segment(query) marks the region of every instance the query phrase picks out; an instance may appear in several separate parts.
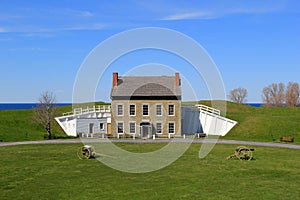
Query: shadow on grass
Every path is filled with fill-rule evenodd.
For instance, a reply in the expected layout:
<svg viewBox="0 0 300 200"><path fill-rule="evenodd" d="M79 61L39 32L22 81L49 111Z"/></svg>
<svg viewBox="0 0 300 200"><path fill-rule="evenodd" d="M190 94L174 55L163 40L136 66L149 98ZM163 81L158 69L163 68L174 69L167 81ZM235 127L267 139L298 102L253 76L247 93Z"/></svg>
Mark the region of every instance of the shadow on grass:
<svg viewBox="0 0 300 200"><path fill-rule="evenodd" d="M50 139L48 135L48 134L44 134L44 138L45 140L60 139L75 139L79 137L70 136L66 135L58 135L52 134Z"/></svg>

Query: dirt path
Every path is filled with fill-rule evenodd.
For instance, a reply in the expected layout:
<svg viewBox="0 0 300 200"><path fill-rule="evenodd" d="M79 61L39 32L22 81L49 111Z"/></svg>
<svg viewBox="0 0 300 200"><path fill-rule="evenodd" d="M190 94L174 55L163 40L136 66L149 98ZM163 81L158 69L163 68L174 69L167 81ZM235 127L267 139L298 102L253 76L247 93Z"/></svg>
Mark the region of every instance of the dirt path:
<svg viewBox="0 0 300 200"><path fill-rule="evenodd" d="M296 149L300 150L300 145L292 144L281 143L263 142L242 141L236 140L227 140L219 139L216 144L225 144L244 145L259 146L272 147L285 148ZM21 145L36 144L67 144L84 143L79 139L66 139L64 140L51 140L31 141L9 142L2 142L0 143L0 147L11 146ZM166 139L162 139L150 140L152 139L144 140L138 139L134 140L130 139L115 139L111 140L103 139L85 139L83 140L87 143L98 142L110 142L108 141L117 142L139 143L152 143L169 142L173 140ZM191 142L195 143L214 143L215 141L216 140L208 139L195 139ZM190 142L192 141L189 139L174 139L174 142Z"/></svg>

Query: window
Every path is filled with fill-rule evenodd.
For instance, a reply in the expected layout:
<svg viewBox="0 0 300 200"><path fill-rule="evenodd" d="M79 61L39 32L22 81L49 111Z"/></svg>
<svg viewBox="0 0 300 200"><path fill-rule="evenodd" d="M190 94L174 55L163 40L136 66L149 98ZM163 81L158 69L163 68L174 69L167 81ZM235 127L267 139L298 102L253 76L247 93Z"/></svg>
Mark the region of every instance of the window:
<svg viewBox="0 0 300 200"><path fill-rule="evenodd" d="M134 122L130 122L129 125L130 130L130 134L135 134L136 132L136 123Z"/></svg>
<svg viewBox="0 0 300 200"><path fill-rule="evenodd" d="M134 104L131 104L129 107L129 115L131 116L135 116L135 113L136 109Z"/></svg>
<svg viewBox="0 0 300 200"><path fill-rule="evenodd" d="M174 122L169 122L168 127L168 133L170 134L174 134L175 132L175 126Z"/></svg>
<svg viewBox="0 0 300 200"><path fill-rule="evenodd" d="M157 134L161 134L162 132L162 123L161 122L157 122L156 125L156 132Z"/></svg>
<svg viewBox="0 0 300 200"><path fill-rule="evenodd" d="M156 107L156 115L158 116L162 116L162 105L161 104L157 104Z"/></svg>
<svg viewBox="0 0 300 200"><path fill-rule="evenodd" d="M142 108L143 108L143 112L142 110L143 113L143 116L148 116L149 114L149 105L145 104L144 104Z"/></svg>
<svg viewBox="0 0 300 200"><path fill-rule="evenodd" d="M119 116L123 116L123 105L122 104L118 104L117 107L117 115Z"/></svg>
<svg viewBox="0 0 300 200"><path fill-rule="evenodd" d="M117 129L118 134L120 134L124 133L123 122L118 122L117 125L118 131Z"/></svg>
<svg viewBox="0 0 300 200"><path fill-rule="evenodd" d="M169 104L168 107L168 115L173 116L175 115L175 108L174 104Z"/></svg>
<svg viewBox="0 0 300 200"><path fill-rule="evenodd" d="M100 123L100 130L104 130L104 123Z"/></svg>

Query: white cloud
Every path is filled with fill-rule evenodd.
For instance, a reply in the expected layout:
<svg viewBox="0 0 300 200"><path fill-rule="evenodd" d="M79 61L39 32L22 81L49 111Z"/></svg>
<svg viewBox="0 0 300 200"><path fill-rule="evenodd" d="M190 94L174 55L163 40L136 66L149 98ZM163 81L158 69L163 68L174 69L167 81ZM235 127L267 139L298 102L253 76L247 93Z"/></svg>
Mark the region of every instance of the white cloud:
<svg viewBox="0 0 300 200"><path fill-rule="evenodd" d="M62 31L73 31L88 30L101 30L107 27L105 24L95 23L97 24L85 25L77 25L65 28L59 29Z"/></svg>
<svg viewBox="0 0 300 200"><path fill-rule="evenodd" d="M4 28L2 27L1 27L0 28L0 33L4 33L8 31Z"/></svg>
<svg viewBox="0 0 300 200"><path fill-rule="evenodd" d="M197 12L189 12L177 14L172 15L162 18L162 20L177 20L194 19L208 19L216 17L214 14L215 13L209 12L204 12L201 11Z"/></svg>
<svg viewBox="0 0 300 200"><path fill-rule="evenodd" d="M51 38L55 37L55 33L54 35L51 31L43 30L36 31L32 30L26 30L22 31L18 31L23 34L21 34L22 37L31 38Z"/></svg>
<svg viewBox="0 0 300 200"><path fill-rule="evenodd" d="M13 41L13 39L11 38L0 38L0 42L4 42Z"/></svg>
<svg viewBox="0 0 300 200"><path fill-rule="evenodd" d="M219 18L231 15L244 14L260 14L276 12L281 10L283 8L279 5L274 5L270 6L250 6L244 7L240 6L226 7L228 8L220 7L213 7L205 9L197 9L199 10L191 9L185 9L184 11L180 11L180 9L175 13L162 18L161 20L179 20L200 19L212 19Z"/></svg>
<svg viewBox="0 0 300 200"><path fill-rule="evenodd" d="M30 26L12 27L9 29L4 28L0 27L0 33L14 33L18 34L18 36L29 38L51 38L56 37L57 33L65 31L81 31L98 30L102 30L108 27L108 25L100 23L96 23L92 24L79 24L65 25L64 27L60 27L56 26L44 28L37 26Z"/></svg>
<svg viewBox="0 0 300 200"><path fill-rule="evenodd" d="M257 14L270 13L275 12L281 10L281 8L276 6L272 6L274 7L254 7L250 8L252 7L245 8L247 7L242 7L236 8L229 10L227 14Z"/></svg>
<svg viewBox="0 0 300 200"><path fill-rule="evenodd" d="M72 16L85 17L91 17L95 15L89 11L84 10L80 10L66 9L68 10L64 13L67 14L68 14Z"/></svg>
<svg viewBox="0 0 300 200"><path fill-rule="evenodd" d="M93 13L87 10L74 9L64 8L53 9L39 8L18 8L18 15L0 12L0 22L5 20L7 24L5 28L0 26L0 33L23 33L22 37L23 36L28 37L52 37L54 34L48 35L44 33L51 33L59 31L63 31L68 30L68 31L75 30L92 30L103 29L103 25L87 23L87 22L91 17L95 17ZM46 24L42 21L47 21L47 24Z"/></svg>
<svg viewBox="0 0 300 200"><path fill-rule="evenodd" d="M47 51L48 49L37 47L27 47L25 48L12 48L8 50L13 52L17 51Z"/></svg>

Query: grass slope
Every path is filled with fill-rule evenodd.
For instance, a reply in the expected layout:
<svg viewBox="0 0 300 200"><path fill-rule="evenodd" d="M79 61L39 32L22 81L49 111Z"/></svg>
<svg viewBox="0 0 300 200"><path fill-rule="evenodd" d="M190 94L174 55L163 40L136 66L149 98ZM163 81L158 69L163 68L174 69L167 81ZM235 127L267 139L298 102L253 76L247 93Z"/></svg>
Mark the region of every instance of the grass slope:
<svg viewBox="0 0 300 200"><path fill-rule="evenodd" d="M279 141L281 136L292 136L295 138L295 142L300 143L300 107L255 107L244 105L240 105L228 102L227 105L227 112L226 117L237 121L239 123L230 132L230 133L225 136L225 139L252 140L250 141L266 141L270 142L275 141Z"/></svg>
<svg viewBox="0 0 300 200"><path fill-rule="evenodd" d="M300 195L299 185L300 181L299 161L300 150L267 148L263 147L255 147L254 155L256 159L252 161L224 160L228 155L232 154L236 146L230 145L217 145L207 157L201 160L197 157L201 144L193 144L183 156L167 167L154 172L143 174L132 174L116 171L104 165L96 159L84 160L79 160L76 155L76 151L80 144L62 145L31 145L4 147L0 147L1 152L0 177L0 199L298 199ZM139 144L121 144L122 148L131 150L135 152L147 152L161 147L166 144L153 144Z"/></svg>
<svg viewBox="0 0 300 200"><path fill-rule="evenodd" d="M0 140L4 142L13 141L39 140L43 140L43 136L46 132L42 127L38 125L33 122L33 110L2 110L0 113ZM66 136L62 130L57 123L53 119L52 128L52 133L58 136ZM71 106L64 106L62 107L58 107L57 115L59 116L63 113L71 110Z"/></svg>

